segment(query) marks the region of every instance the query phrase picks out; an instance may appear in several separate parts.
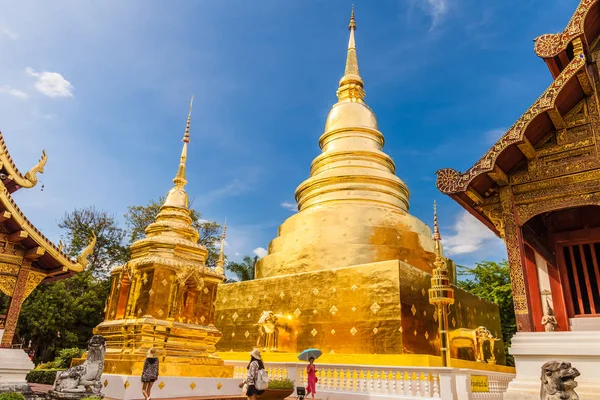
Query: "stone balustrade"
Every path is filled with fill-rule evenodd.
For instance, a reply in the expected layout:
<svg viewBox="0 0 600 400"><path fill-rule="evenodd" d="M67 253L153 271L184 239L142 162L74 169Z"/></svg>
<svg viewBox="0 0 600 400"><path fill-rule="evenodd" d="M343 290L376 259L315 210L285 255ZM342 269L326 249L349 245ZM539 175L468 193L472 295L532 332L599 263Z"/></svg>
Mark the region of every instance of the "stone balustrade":
<svg viewBox="0 0 600 400"><path fill-rule="evenodd" d="M319 398L326 398L330 400L347 399L366 400L374 396L381 400L394 399L409 399L418 398L424 400L435 399L452 400L456 399L465 400L502 400L502 395L515 375L511 374L475 370L448 368L344 365L340 364L324 364L318 363L317 368L318 385L317 390ZM296 387L307 385L306 363L265 363L271 379L281 379L286 378L294 381ZM245 379L247 362L237 361L227 361L226 364L234 365L234 378Z"/></svg>

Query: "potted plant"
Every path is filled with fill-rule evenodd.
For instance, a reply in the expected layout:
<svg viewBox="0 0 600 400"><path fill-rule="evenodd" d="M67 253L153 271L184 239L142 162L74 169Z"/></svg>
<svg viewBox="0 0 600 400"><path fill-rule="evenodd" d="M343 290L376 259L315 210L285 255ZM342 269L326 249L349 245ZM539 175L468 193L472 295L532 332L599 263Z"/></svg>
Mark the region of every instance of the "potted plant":
<svg viewBox="0 0 600 400"><path fill-rule="evenodd" d="M284 378L271 380L270 379L268 388L265 391L263 395L258 397L262 400L281 400L285 399L294 393L294 383L291 379Z"/></svg>

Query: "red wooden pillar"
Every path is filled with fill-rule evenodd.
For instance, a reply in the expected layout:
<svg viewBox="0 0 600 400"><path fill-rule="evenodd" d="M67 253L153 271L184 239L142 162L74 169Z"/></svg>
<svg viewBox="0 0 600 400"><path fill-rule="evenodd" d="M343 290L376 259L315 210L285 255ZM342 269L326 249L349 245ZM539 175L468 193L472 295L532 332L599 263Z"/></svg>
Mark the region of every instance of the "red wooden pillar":
<svg viewBox="0 0 600 400"><path fill-rule="evenodd" d="M5 324L5 328L0 345L0 348L11 348L16 330L18 319L22 304L25 298L25 291L30 271L29 267L21 266L9 305Z"/></svg>
<svg viewBox="0 0 600 400"><path fill-rule="evenodd" d="M534 331L544 331L545 329L541 322L544 313L544 309L541 300L541 294L539 288L538 268L535 257L535 251L530 246L526 245L524 246L525 256L525 274L528 282L532 282L528 286L529 302L531 306L531 317L533 321Z"/></svg>

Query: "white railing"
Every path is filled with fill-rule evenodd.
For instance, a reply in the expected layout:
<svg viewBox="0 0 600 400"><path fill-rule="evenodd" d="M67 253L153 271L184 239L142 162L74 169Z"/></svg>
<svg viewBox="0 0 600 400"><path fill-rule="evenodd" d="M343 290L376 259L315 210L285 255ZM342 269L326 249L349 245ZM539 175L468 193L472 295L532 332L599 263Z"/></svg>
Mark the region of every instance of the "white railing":
<svg viewBox="0 0 600 400"><path fill-rule="evenodd" d="M483 371L447 368L417 367L398 367L368 366L318 363L317 368L318 385L317 390L319 398L332 400L353 398L357 400L375 398L382 400L393 399L410 399L419 398L423 400L437 399L448 400L458 399L463 400L502 400L502 395L514 375ZM270 379L289 379L295 382L295 387L305 387L307 382L306 363L265 363ZM471 375L486 376L489 388L488 392L471 392ZM247 372L247 362L235 361L226 361L226 364L234 366L234 378L244 379Z"/></svg>

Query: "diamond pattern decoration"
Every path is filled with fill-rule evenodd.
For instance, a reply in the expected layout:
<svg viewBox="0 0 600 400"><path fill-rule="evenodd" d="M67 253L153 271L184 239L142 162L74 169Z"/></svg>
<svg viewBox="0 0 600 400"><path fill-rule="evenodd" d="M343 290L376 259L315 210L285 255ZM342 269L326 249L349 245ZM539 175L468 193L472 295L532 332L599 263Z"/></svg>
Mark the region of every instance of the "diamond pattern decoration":
<svg viewBox="0 0 600 400"><path fill-rule="evenodd" d="M225 317L225 315L221 315L221 319L222 321Z"/></svg>
<svg viewBox="0 0 600 400"><path fill-rule="evenodd" d="M313 311L314 316L315 315L319 312L315 309Z"/></svg>
<svg viewBox="0 0 600 400"><path fill-rule="evenodd" d="M205 287L203 290L204 293L207 294L208 294L209 291L208 288Z"/></svg>
<svg viewBox="0 0 600 400"><path fill-rule="evenodd" d="M245 337L248 338L250 334L247 330L244 334Z"/></svg>
<svg viewBox="0 0 600 400"><path fill-rule="evenodd" d="M285 295L282 291L279 295L280 299L281 299L284 300L282 299L286 296Z"/></svg>
<svg viewBox="0 0 600 400"><path fill-rule="evenodd" d="M335 331L336 333L335 329L332 329L331 332L332 335L335 335Z"/></svg>
<svg viewBox="0 0 600 400"><path fill-rule="evenodd" d="M248 320L250 318L251 316L251 315L249 312L247 315Z"/></svg>
<svg viewBox="0 0 600 400"><path fill-rule="evenodd" d="M354 327L352 328L351 328L350 332L352 335L353 336L358 332L356 328Z"/></svg>
<svg viewBox="0 0 600 400"><path fill-rule="evenodd" d="M333 349L330 351L330 355L331 353L332 355L336 353L335 352Z"/></svg>
<svg viewBox="0 0 600 400"><path fill-rule="evenodd" d="M148 291L149 295L153 295L155 292L154 293L153 289L151 289Z"/></svg>
<svg viewBox="0 0 600 400"><path fill-rule="evenodd" d="M332 292L335 294L337 291L337 289L336 288L332 288Z"/></svg>
<svg viewBox="0 0 600 400"><path fill-rule="evenodd" d="M427 311L423 311L423 316L426 317L427 315Z"/></svg>
<svg viewBox="0 0 600 400"><path fill-rule="evenodd" d="M318 295L319 291L317 288L314 288L312 292L314 295Z"/></svg>
<svg viewBox="0 0 600 400"><path fill-rule="evenodd" d="M294 312L294 314L297 318L301 315L301 311L297 308Z"/></svg>
<svg viewBox="0 0 600 400"><path fill-rule="evenodd" d="M189 385L192 391L193 390L196 388L196 384L193 382Z"/></svg>
<svg viewBox="0 0 600 400"><path fill-rule="evenodd" d="M377 334L379 330L378 329L376 326L373 330L373 333L376 334Z"/></svg>
<svg viewBox="0 0 600 400"><path fill-rule="evenodd" d="M456 327L456 321L454 317L453 317L451 322L452 322L453 327Z"/></svg>
<svg viewBox="0 0 600 400"><path fill-rule="evenodd" d="M233 321L236 321L239 316L238 316L237 312L234 312L234 314L232 316Z"/></svg>
<svg viewBox="0 0 600 400"><path fill-rule="evenodd" d="M424 288L422 288L421 292L424 297L426 293Z"/></svg>
<svg viewBox="0 0 600 400"><path fill-rule="evenodd" d="M339 311L335 305L334 305L329 309L331 310L329 310L332 315L334 315Z"/></svg>
<svg viewBox="0 0 600 400"><path fill-rule="evenodd" d="M162 316L164 313L165 312L161 309L160 308L157 312L159 316Z"/></svg>
<svg viewBox="0 0 600 400"><path fill-rule="evenodd" d="M142 280L144 284L147 284L148 280L147 274L144 272L142 276Z"/></svg>
<svg viewBox="0 0 600 400"><path fill-rule="evenodd" d="M427 331L426 331L424 336L425 336L426 339L430 338L429 337L429 335Z"/></svg>
<svg viewBox="0 0 600 400"><path fill-rule="evenodd" d="M142 312L141 308L137 310L137 314L140 315Z"/></svg>
<svg viewBox="0 0 600 400"><path fill-rule="evenodd" d="M231 336L234 337L235 337L235 332L232 332Z"/></svg>
<svg viewBox="0 0 600 400"><path fill-rule="evenodd" d="M299 297L301 294L298 290L295 295L297 297Z"/></svg>
<svg viewBox="0 0 600 400"><path fill-rule="evenodd" d="M414 317L416 314L417 310L414 305L414 303L411 308L411 311Z"/></svg>
<svg viewBox="0 0 600 400"><path fill-rule="evenodd" d="M312 332L311 330L311 334L313 337L317 335L317 333L318 333L316 329L313 328Z"/></svg>
<svg viewBox="0 0 600 400"><path fill-rule="evenodd" d="M403 333L403 329L402 325L399 329L399 332L402 333Z"/></svg>
<svg viewBox="0 0 600 400"><path fill-rule="evenodd" d="M203 314L200 318L201 323L205 323L204 322L206 319L204 315Z"/></svg>
<svg viewBox="0 0 600 400"><path fill-rule="evenodd" d="M219 390L223 387L222 383L219 382L217 385L217 389Z"/></svg>
<svg viewBox="0 0 600 400"><path fill-rule="evenodd" d="M377 313L381 308L375 301L370 308L372 312Z"/></svg>
<svg viewBox="0 0 600 400"><path fill-rule="evenodd" d="M352 291L356 291L358 287L356 286L358 285L354 284L353 285L351 288Z"/></svg>
<svg viewBox="0 0 600 400"><path fill-rule="evenodd" d="M433 314L433 318L436 323L438 319L438 315L437 312L434 312Z"/></svg>
<svg viewBox="0 0 600 400"><path fill-rule="evenodd" d="M248 298L249 301L252 301L254 299L252 295L249 295Z"/></svg>
<svg viewBox="0 0 600 400"><path fill-rule="evenodd" d="M227 301L227 299L225 298L223 298L222 302L224 305Z"/></svg>
<svg viewBox="0 0 600 400"><path fill-rule="evenodd" d="M415 329L413 333L414 333L414 336L417 336L417 332Z"/></svg>
<svg viewBox="0 0 600 400"><path fill-rule="evenodd" d="M127 379L124 384L124 388L127 389L132 385L130 383Z"/></svg>
<svg viewBox="0 0 600 400"><path fill-rule="evenodd" d="M459 309L463 310L462 309L462 305L460 301L458 304Z"/></svg>
<svg viewBox="0 0 600 400"><path fill-rule="evenodd" d="M162 390L165 386L165 384L162 380L158 385L159 389L160 389Z"/></svg>
<svg viewBox="0 0 600 400"><path fill-rule="evenodd" d="M351 310L354 312L356 311L356 307L353 306Z"/></svg>
<svg viewBox="0 0 600 400"><path fill-rule="evenodd" d="M163 286L164 286L168 285L168 281L165 279L164 278L161 282Z"/></svg>
<svg viewBox="0 0 600 400"><path fill-rule="evenodd" d="M106 387L108 386L108 382L106 379L103 383L103 386Z"/></svg>

